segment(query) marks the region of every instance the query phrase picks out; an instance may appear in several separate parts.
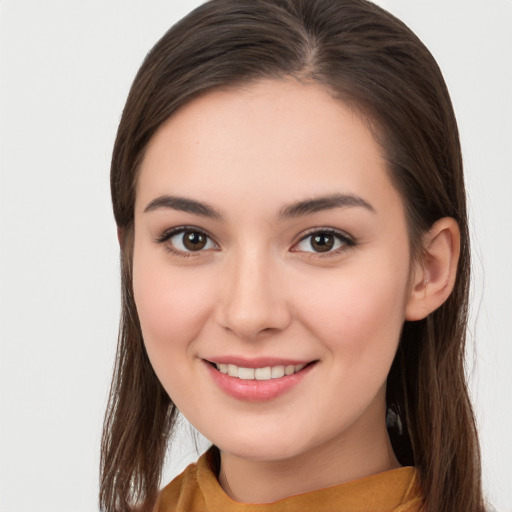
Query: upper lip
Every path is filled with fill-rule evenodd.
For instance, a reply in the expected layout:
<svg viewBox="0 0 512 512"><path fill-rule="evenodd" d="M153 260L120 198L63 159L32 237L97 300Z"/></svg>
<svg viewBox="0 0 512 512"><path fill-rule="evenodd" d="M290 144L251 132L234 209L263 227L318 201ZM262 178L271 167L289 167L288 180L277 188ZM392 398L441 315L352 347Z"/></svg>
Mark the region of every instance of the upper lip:
<svg viewBox="0 0 512 512"><path fill-rule="evenodd" d="M239 367L250 368L259 368L279 366L300 365L305 365L311 363L313 360L306 360L271 357L266 357L250 358L235 356L219 356L206 359L205 360L211 363L218 364L232 364Z"/></svg>

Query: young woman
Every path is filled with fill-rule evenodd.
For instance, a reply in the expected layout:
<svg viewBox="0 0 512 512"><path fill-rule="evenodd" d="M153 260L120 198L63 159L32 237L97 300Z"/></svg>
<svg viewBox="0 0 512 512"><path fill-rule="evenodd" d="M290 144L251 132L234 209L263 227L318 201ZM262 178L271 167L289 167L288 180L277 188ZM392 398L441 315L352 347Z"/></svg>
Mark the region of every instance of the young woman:
<svg viewBox="0 0 512 512"><path fill-rule="evenodd" d="M477 438L464 375L464 349L469 279L469 253L464 184L457 128L446 86L431 54L408 28L387 12L364 0L213 0L201 6L168 31L148 55L133 84L121 119L112 162L112 197L122 256L123 307L116 369L104 429L100 499L103 510L217 511L338 510L483 511ZM214 446L159 494L161 469L178 409Z"/></svg>

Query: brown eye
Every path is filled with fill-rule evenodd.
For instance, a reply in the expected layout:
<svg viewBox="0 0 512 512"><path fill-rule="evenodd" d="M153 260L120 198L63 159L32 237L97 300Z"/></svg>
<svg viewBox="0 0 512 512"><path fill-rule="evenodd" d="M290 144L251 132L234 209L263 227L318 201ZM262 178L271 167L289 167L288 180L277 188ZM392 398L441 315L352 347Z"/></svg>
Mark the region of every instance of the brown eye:
<svg viewBox="0 0 512 512"><path fill-rule="evenodd" d="M205 248L207 241L207 237L203 233L188 231L183 234L183 244L185 248L191 251L197 251Z"/></svg>
<svg viewBox="0 0 512 512"><path fill-rule="evenodd" d="M321 233L311 237L310 244L315 252L326 252L331 250L334 246L336 241L334 235L329 234L325 233Z"/></svg>
<svg viewBox="0 0 512 512"><path fill-rule="evenodd" d="M175 251L183 253L198 252L210 249L216 249L217 245L213 241L207 234L201 231L190 229L183 229L174 232L171 236L167 235L161 239L161 243L169 243Z"/></svg>
<svg viewBox="0 0 512 512"><path fill-rule="evenodd" d="M302 238L292 249L295 253L297 251L316 254L327 253L337 253L355 245L354 241L341 231L322 230L318 230Z"/></svg>

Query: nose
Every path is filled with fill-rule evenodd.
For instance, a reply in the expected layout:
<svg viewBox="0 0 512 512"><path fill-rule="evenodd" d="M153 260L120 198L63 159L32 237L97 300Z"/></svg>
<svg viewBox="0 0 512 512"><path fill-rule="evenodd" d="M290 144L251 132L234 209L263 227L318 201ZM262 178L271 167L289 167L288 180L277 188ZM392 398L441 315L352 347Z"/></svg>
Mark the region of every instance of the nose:
<svg viewBox="0 0 512 512"><path fill-rule="evenodd" d="M246 250L243 255L237 255L231 262L227 262L224 274L221 295L217 310L217 321L220 326L245 340L255 340L266 334L275 333L283 330L291 323L291 314L283 282L282 276L276 264L272 262L271 258L263 256L255 251Z"/></svg>

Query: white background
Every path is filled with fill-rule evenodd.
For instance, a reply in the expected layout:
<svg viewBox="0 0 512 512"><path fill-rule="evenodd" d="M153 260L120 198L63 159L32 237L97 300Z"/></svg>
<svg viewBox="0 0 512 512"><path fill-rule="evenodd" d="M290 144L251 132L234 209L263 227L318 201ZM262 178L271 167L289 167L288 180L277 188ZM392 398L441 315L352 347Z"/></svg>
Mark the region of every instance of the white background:
<svg viewBox="0 0 512 512"><path fill-rule="evenodd" d="M0 391L0 509L5 512L34 510L53 512L95 511L97 507L98 453L102 419L112 367L119 312L118 251L109 195L109 161L117 124L131 82L146 52L172 23L200 2L191 0L0 0L1 50L0 312L1 316ZM485 489L494 506L502 512L512 512L512 340L510 322L512 315L512 149L512 0L381 0L381 4L409 24L427 44L443 69L459 120L466 167L474 248L474 281L470 338L475 344L469 355L471 383L481 435ZM183 440L165 478L169 478L195 457L193 444Z"/></svg>

